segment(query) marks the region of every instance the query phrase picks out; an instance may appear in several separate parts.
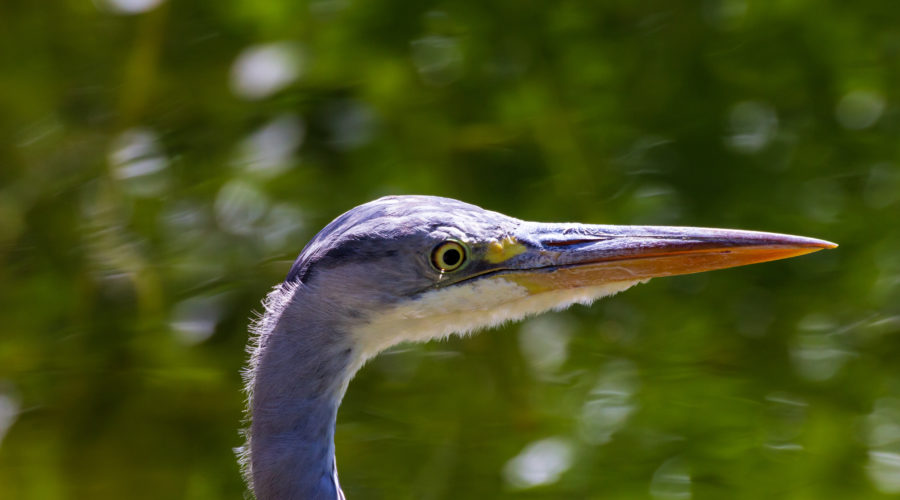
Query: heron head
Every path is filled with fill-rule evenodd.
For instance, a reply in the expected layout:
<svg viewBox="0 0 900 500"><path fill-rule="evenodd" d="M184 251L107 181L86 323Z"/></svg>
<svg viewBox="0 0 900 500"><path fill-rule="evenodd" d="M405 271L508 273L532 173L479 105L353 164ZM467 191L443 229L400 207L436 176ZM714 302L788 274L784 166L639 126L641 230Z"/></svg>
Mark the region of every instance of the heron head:
<svg viewBox="0 0 900 500"><path fill-rule="evenodd" d="M527 222L451 199L425 196L398 196L382 198L352 209L328 225L304 248L288 275L287 282L299 281L311 288L350 333L366 358L396 343L407 340L420 341L470 331L575 303L588 303L654 277L692 273L796 256L836 246L829 242L809 238L760 232L684 227L595 225Z"/></svg>

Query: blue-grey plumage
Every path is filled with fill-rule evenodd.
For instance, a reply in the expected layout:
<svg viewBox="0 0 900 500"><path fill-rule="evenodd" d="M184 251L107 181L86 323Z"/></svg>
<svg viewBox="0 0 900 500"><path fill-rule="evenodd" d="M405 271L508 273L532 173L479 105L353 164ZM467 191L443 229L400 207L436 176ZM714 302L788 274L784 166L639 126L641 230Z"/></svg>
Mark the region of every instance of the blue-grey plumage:
<svg viewBox="0 0 900 500"><path fill-rule="evenodd" d="M265 313L254 323L249 365L245 371L250 427L240 456L249 482L258 499L342 499L334 457L334 428L337 411L349 381L365 361L388 347L404 341L422 341L465 333L575 303L588 303L654 277L705 271L795 256L837 246L827 241L773 233L685 227L591 225L527 222L451 199L426 196L398 196L382 198L355 208L337 218L314 237L301 252L284 281L265 300Z"/></svg>

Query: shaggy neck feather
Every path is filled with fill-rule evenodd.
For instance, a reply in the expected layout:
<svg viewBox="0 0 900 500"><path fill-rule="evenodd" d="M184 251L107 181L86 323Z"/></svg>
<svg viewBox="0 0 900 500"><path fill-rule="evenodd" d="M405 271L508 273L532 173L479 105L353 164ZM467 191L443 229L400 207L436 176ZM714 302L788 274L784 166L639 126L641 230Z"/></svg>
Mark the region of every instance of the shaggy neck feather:
<svg viewBox="0 0 900 500"><path fill-rule="evenodd" d="M315 304L308 290L298 287L280 311L267 310L266 315L278 314L277 319L263 317L262 326L269 320L270 330L259 332L258 346L252 363L251 422L250 430L248 466L255 494L259 500L282 499L332 500L343 498L338 482L334 458L334 433L337 410L348 383L358 366L355 353L347 335L342 334L331 324L321 319L324 308Z"/></svg>

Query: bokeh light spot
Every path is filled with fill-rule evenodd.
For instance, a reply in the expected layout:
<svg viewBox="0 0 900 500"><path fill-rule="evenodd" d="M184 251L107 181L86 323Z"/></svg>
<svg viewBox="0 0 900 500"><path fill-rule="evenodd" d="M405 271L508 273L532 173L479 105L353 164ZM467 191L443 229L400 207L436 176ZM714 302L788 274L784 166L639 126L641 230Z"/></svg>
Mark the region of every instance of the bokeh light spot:
<svg viewBox="0 0 900 500"><path fill-rule="evenodd" d="M164 0L94 0L98 7L120 14L130 15L143 13L151 10L159 6Z"/></svg>
<svg viewBox="0 0 900 500"><path fill-rule="evenodd" d="M559 480L560 476L571 467L574 456L573 446L564 438L552 437L529 444L520 454L510 460L504 467L504 476L508 484L517 489L523 489L542 485L551 484Z"/></svg>
<svg viewBox="0 0 900 500"><path fill-rule="evenodd" d="M684 462L680 457L676 457L664 462L654 473L651 482L650 489L650 493L653 498L664 500L675 500L688 499L692 497L691 486L691 477Z"/></svg>
<svg viewBox="0 0 900 500"><path fill-rule="evenodd" d="M865 129L873 125L881 116L885 107L885 102L883 97L878 93L871 91L866 91L856 90L848 93L841 98L836 107L836 117L839 123L844 127L848 129L855 130Z"/></svg>
<svg viewBox="0 0 900 500"><path fill-rule="evenodd" d="M20 410L20 402L18 398L11 389L11 384L5 381L0 380L0 444L2 444L3 439L7 432L18 417Z"/></svg>
<svg viewBox="0 0 900 500"><path fill-rule="evenodd" d="M268 250L273 252L294 249L302 239L302 234L305 228L303 212L297 207L288 203L279 203L272 207L260 223L258 229L259 235Z"/></svg>
<svg viewBox="0 0 900 500"><path fill-rule="evenodd" d="M829 379L835 375L852 353L841 345L838 338L839 332L836 327L828 317L814 314L806 317L800 322L799 329L805 333L798 335L791 351L791 356L800 375L809 380L816 381L823 381Z"/></svg>
<svg viewBox="0 0 900 500"><path fill-rule="evenodd" d="M143 197L155 196L165 191L168 186L168 179L166 170L169 162L159 146L158 137L154 131L146 128L134 128L125 131L114 138L111 143L108 158L114 176L130 194Z"/></svg>
<svg viewBox="0 0 900 500"><path fill-rule="evenodd" d="M637 406L633 401L633 397L638 387L637 372L636 366L628 360L621 359L608 362L602 372L596 385L592 390L588 400L584 403L579 420L579 429L580 437L586 442L596 445L608 442L613 434L624 426L631 414L636 410Z"/></svg>
<svg viewBox="0 0 900 500"><path fill-rule="evenodd" d="M256 224L266 212L268 205L268 200L264 193L254 186L243 181L233 180L222 187L217 195L215 202L215 210L218 223L225 230L232 233L242 235L248 235L252 233Z"/></svg>
<svg viewBox="0 0 900 500"><path fill-rule="evenodd" d="M281 42L249 47L239 54L231 69L231 87L234 93L240 97L250 100L262 99L288 86L300 77L304 68L305 59L302 52L298 46L292 43Z"/></svg>
<svg viewBox="0 0 900 500"><path fill-rule="evenodd" d="M730 133L726 141L729 146L736 151L743 153L755 153L765 148L776 135L778 128L778 119L774 109L769 104L753 101L744 101L736 104L732 107L729 116Z"/></svg>
<svg viewBox="0 0 900 500"><path fill-rule="evenodd" d="M900 445L900 399L892 398L881 398L875 402L875 406L872 412L865 419L866 436L867 444L872 448Z"/></svg>
<svg viewBox="0 0 900 500"><path fill-rule="evenodd" d="M571 323L562 315L549 315L537 317L526 322L519 331L519 346L524 356L537 376L554 372L565 362L568 356L568 346L572 331Z"/></svg>
<svg viewBox="0 0 900 500"><path fill-rule="evenodd" d="M442 86L447 85L461 78L463 67L463 58L459 43L455 38L435 35L431 35L412 41L411 46L412 60L420 76L425 83L434 86Z"/></svg>
<svg viewBox="0 0 900 500"><path fill-rule="evenodd" d="M867 468L868 475L874 484L880 491L890 494L895 494L900 493L900 453L883 451L869 451L869 462Z"/></svg>
<svg viewBox="0 0 900 500"><path fill-rule="evenodd" d="M192 297L178 303L174 308L170 324L178 339L185 344L190 345L197 344L208 339L214 332L223 310L222 295L201 297Z"/></svg>
<svg viewBox="0 0 900 500"><path fill-rule="evenodd" d="M238 152L234 161L234 165L249 173L265 178L272 178L292 167L293 157L302 144L305 136L305 124L301 118L293 114L283 114L270 121L248 136L241 144Z"/></svg>

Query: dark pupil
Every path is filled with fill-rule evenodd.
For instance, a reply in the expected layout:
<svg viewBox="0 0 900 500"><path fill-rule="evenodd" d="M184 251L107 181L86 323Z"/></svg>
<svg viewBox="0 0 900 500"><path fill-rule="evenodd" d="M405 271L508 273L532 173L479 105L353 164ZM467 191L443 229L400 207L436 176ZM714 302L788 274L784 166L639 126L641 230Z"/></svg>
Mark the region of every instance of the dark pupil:
<svg viewBox="0 0 900 500"><path fill-rule="evenodd" d="M442 258L443 262L446 266L453 266L460 262L461 256L459 251L455 249L449 249L442 254Z"/></svg>

